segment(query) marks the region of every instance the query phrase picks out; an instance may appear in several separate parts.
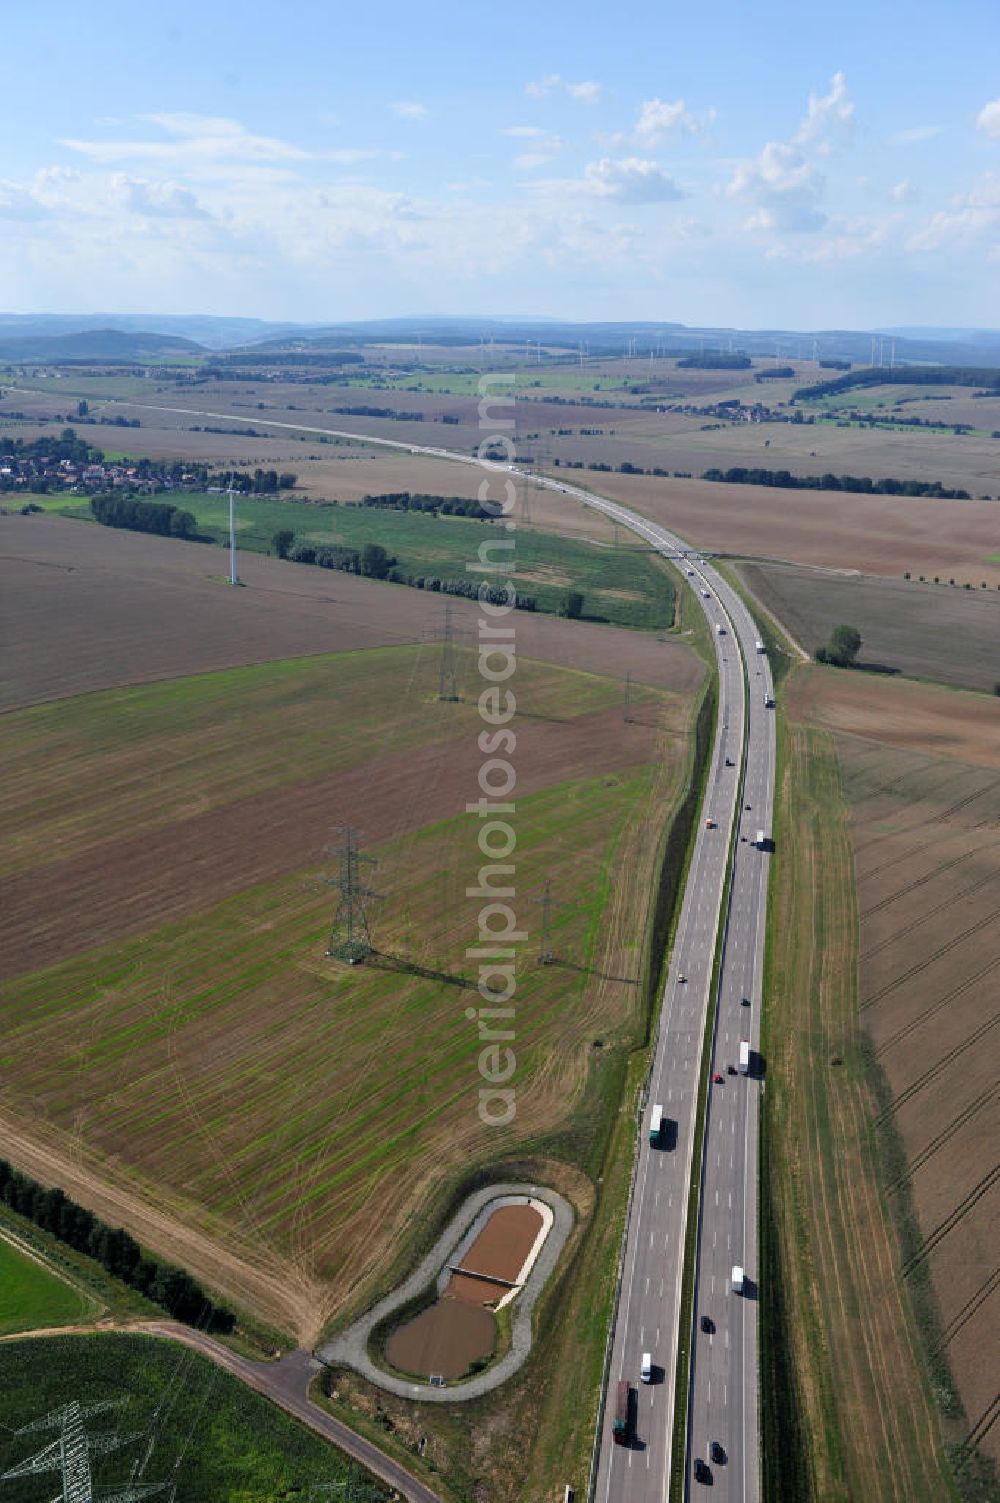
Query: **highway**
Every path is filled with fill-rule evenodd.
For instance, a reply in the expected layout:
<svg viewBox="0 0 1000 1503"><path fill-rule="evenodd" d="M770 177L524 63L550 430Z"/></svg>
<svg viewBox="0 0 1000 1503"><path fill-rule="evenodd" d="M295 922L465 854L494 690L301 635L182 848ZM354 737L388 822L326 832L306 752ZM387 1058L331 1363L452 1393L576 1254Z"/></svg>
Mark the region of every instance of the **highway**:
<svg viewBox="0 0 1000 1503"><path fill-rule="evenodd" d="M756 847L757 830L771 834L775 748L772 676L766 656L757 651L758 629L741 599L712 565L672 534L630 511L571 485L541 481L603 511L680 564L714 631L720 687L719 711L703 806L665 986L647 1097L612 1350L595 1496L599 1503L664 1503L668 1496L683 1255L702 1049L719 925L722 929L718 1017L712 1034L697 1245L685 1497L695 1497L710 1483L712 1498L758 1503L759 1477L756 1303L758 1106L760 1088L759 1026L769 853ZM611 1431L617 1382L624 1378L635 1387L634 1430L628 1445L615 1445ZM649 1110L660 1103L669 1128L666 1143L649 1143ZM730 1277L735 1264L747 1271L745 1293L732 1294ZM740 1042L751 1044L751 1075L739 1073ZM638 1381L644 1352L653 1356L654 1383ZM731 836L733 841L733 874L728 899L724 887ZM712 1441L720 1445L719 1460L709 1459Z"/></svg>
<svg viewBox="0 0 1000 1503"><path fill-rule="evenodd" d="M645 1107L606 1392L595 1495L596 1503L667 1503L687 1207L695 1134L695 1114L716 944L722 926L718 1016L710 1042L711 1073L723 1077L708 1090L698 1224L685 1497L696 1497L709 1482L713 1500L756 1503L759 1496L757 1344L757 1142L762 1070L758 1051L769 854L752 843L758 828L771 835L775 738L770 665L755 649L759 631L740 597L711 564L677 536L628 508L572 484L509 466L483 466L476 456L342 430L260 418L255 412L254 426L323 434L495 470L572 497L626 527L682 569L713 630L721 698L700 820L665 984ZM615 1445L611 1433L616 1385L623 1377L633 1386L634 1426L629 1445ZM115 405L243 422L244 415L126 401ZM659 1147L649 1144L649 1111L660 1103L668 1129ZM750 1041L756 1066L748 1077L738 1073L739 1044ZM646 1351L653 1357L654 1382L639 1383L641 1359ZM742 1295L731 1292L733 1266L744 1268L748 1282ZM731 842L734 854L732 884L727 902L726 875ZM721 1446L720 1460L709 1460L712 1441ZM696 1464L708 1473L696 1481Z"/></svg>

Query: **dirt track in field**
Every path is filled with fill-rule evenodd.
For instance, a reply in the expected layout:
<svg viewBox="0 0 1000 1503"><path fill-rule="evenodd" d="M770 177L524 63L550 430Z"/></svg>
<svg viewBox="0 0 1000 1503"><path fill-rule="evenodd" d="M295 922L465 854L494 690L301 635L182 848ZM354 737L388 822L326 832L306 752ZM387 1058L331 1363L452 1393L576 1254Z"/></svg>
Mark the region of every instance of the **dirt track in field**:
<svg viewBox="0 0 1000 1503"><path fill-rule="evenodd" d="M232 590L227 584L228 554L214 547L150 537L63 518L0 516L0 631L6 654L6 672L0 686L0 708L11 708L95 690L288 657L425 641L440 635L443 607L441 596L255 555L242 555L239 568L248 588ZM519 656L618 677L628 668L636 682L682 690L693 689L703 676L700 662L678 641L600 625L519 612L514 615ZM456 598L452 603L458 642L474 643L479 610L477 603Z"/></svg>
<svg viewBox="0 0 1000 1503"><path fill-rule="evenodd" d="M0 976L7 978L201 910L234 893L301 866L311 852L319 861L323 830L347 809L370 845L459 813L475 794L482 757L474 737L470 735L381 758L357 768L274 789L168 826L102 842L76 857L16 875L5 884L5 925L0 947ZM655 729L638 721L624 727L618 708L563 722L530 721L518 730L519 792L520 797L558 782L647 763L653 750Z"/></svg>

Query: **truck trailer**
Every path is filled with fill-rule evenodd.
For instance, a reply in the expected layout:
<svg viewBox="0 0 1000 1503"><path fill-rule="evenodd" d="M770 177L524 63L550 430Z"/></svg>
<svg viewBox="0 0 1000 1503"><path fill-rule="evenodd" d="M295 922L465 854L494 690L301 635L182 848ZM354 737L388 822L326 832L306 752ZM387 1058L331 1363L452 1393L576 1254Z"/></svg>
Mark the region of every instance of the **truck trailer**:
<svg viewBox="0 0 1000 1503"><path fill-rule="evenodd" d="M653 1106L650 1119L649 1132L649 1141L652 1146L659 1146L662 1137L663 1127L663 1113L662 1106L658 1104Z"/></svg>
<svg viewBox="0 0 1000 1503"><path fill-rule="evenodd" d="M741 1041L739 1055L739 1070L741 1074L748 1075L750 1071L751 1048L749 1041Z"/></svg>
<svg viewBox="0 0 1000 1503"><path fill-rule="evenodd" d="M631 1391L629 1383L624 1379L617 1383L615 1416L613 1422L613 1439L616 1444L625 1445L629 1443L631 1431Z"/></svg>

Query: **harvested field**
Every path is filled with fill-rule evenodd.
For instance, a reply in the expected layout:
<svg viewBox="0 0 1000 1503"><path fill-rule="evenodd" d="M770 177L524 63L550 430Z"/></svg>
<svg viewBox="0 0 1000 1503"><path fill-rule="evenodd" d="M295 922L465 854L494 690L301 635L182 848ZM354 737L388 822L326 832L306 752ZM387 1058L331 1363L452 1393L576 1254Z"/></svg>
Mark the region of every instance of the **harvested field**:
<svg viewBox="0 0 1000 1503"><path fill-rule="evenodd" d="M248 588L232 591L225 582L229 559L221 550L45 516L0 517L0 629L8 667L0 689L0 706L23 705L99 689L299 655L427 641L441 632L443 609L441 596L251 555L241 557L240 572ZM520 655L619 676L628 666L634 681L687 691L701 681L702 666L679 642L592 624L519 613L516 619ZM479 615L476 603L455 598L452 603L458 641L469 641Z"/></svg>
<svg viewBox="0 0 1000 1503"><path fill-rule="evenodd" d="M18 778L6 784L11 814L32 844L22 852L22 870L5 881L6 922L0 948L0 977L4 979L197 911L252 884L268 881L305 858L320 863L325 830L317 825L317 810L329 811L333 823L348 810L373 844L459 813L475 790L480 757L472 711L462 714L452 735L415 749L400 735L400 748L339 772L299 779L290 786L267 787L248 797L236 797L236 775L227 780L229 800L213 809L209 795L195 800L204 813L181 809L169 820L169 807L148 799L152 782L145 772L131 774L135 797L112 802L109 834L99 824L100 798L83 810L65 842L75 854L49 861L43 835L13 790L26 787ZM529 722L519 734L519 750L526 764L518 786L525 795L563 779L647 763L656 738L650 724L623 727L618 706L564 723ZM53 795L39 789L42 804Z"/></svg>
<svg viewBox="0 0 1000 1503"><path fill-rule="evenodd" d="M739 569L749 589L807 652L827 642L835 625L847 622L859 628L864 642L859 664L877 665L892 672L991 692L1000 675L1000 591L968 590L942 585L773 564L746 563Z"/></svg>
<svg viewBox="0 0 1000 1503"><path fill-rule="evenodd" d="M789 685L789 712L795 718L877 741L881 745L921 751L987 767L1000 768L1000 699L965 693L933 685L888 681L883 677L809 664L796 672Z"/></svg>
<svg viewBox="0 0 1000 1503"><path fill-rule="evenodd" d="M856 967L858 937L852 890L852 853L833 740L829 733L795 724L785 703L783 776L776 818L778 860L772 881L762 1046L768 1067L762 1138L765 1251L776 1284L770 1300L761 1305L765 1478L776 1494L846 1503L868 1498L883 1503L936 1503L950 1494L942 1469L936 1417L898 1267L898 1250L873 1154L870 1106L858 1029Z"/></svg>
<svg viewBox="0 0 1000 1503"><path fill-rule="evenodd" d="M1000 505L973 500L964 502L772 488L688 480L583 473L576 477L599 493L636 508L699 547L734 556L849 569L881 576L902 576L903 571L971 582L976 589L983 578L994 591L1000 582L1000 564L986 561L996 552L1000 526Z"/></svg>
<svg viewBox="0 0 1000 1503"><path fill-rule="evenodd" d="M994 981L1000 961L1000 707L976 696L895 683L867 684L853 694L809 669L793 681L793 698L803 712L838 728L837 745L847 800L861 920L859 942L859 1010L887 1089L879 1120L897 1133L903 1156L890 1177L890 1196L912 1204L915 1232L903 1245L903 1275L910 1285L925 1339L942 1350L954 1375L965 1411L966 1430L994 1460L1000 1460L1000 1438L994 1425L978 1423L995 1400L997 1369L983 1354L1000 1348L1000 1303L996 1250L1000 1236L1000 1097L996 1086L1000 1025ZM872 690L882 703L881 725ZM950 718L947 740L939 729Z"/></svg>
<svg viewBox="0 0 1000 1503"><path fill-rule="evenodd" d="M45 1182L56 1184L307 1342L335 1312L356 1300L387 1254L418 1234L435 1195L469 1166L564 1126L591 1070L593 1036L613 1042L634 1027L639 954L651 859L686 754L690 698L646 690L634 725L622 726L618 683L523 661L518 670L518 881L533 895L545 876L577 896L560 911L555 939L574 967L535 967L526 949L518 997L518 1120L507 1129L485 1128L476 1111L478 1039L464 1012L478 905L462 898L481 861L464 806L477 784L476 705L436 702L437 651L406 647L241 669L11 711L1 721L11 774L4 783L14 838L6 971L19 977L5 988L5 1082L0 1098L9 1156ZM355 971L323 958L335 899L314 877L329 824L353 822L380 863L373 917L379 959ZM525 929L535 935L537 907L525 897Z"/></svg>

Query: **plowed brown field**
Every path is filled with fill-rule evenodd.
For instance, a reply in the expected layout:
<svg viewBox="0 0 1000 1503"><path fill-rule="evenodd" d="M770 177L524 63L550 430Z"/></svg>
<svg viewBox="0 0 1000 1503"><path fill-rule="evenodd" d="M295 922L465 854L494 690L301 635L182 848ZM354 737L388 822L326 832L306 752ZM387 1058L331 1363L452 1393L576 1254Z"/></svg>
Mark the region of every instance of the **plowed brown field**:
<svg viewBox="0 0 1000 1503"><path fill-rule="evenodd" d="M603 473L579 478L598 492L632 506L698 546L738 556L851 569L875 575L938 574L978 585L984 578L993 589L1000 581L1000 563L986 561L998 552L1000 507L990 501L954 501L773 488Z"/></svg>

